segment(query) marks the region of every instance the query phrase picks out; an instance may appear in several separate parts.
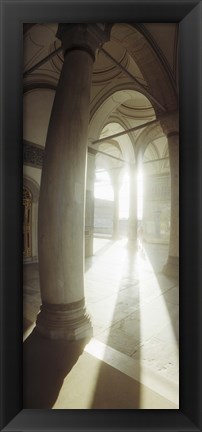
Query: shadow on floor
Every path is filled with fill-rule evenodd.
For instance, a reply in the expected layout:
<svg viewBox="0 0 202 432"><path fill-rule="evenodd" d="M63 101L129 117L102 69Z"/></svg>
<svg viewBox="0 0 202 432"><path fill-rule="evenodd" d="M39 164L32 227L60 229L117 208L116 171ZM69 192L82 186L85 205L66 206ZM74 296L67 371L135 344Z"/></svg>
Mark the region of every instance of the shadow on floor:
<svg viewBox="0 0 202 432"><path fill-rule="evenodd" d="M99 374L93 399L91 406L91 409L140 409L140 389L141 387L139 382L132 379L126 375L111 367L105 363L102 363Z"/></svg>
<svg viewBox="0 0 202 432"><path fill-rule="evenodd" d="M125 349L128 350L128 356L135 350L133 330L130 324L125 329L123 317L131 314L131 304L139 304L139 289L136 278L136 267L137 243L130 243L126 248L126 255L123 261L122 276L120 282L115 305L111 319L115 324L111 326L105 343L119 352L119 345L118 340L125 341ZM116 369L108 366L105 362L105 357L107 357L107 352L106 350L101 364L92 401L91 409L139 409L141 396L140 373L140 366L141 358L138 363L136 371L136 380L131 379L129 376L120 372ZM140 340L139 311L136 309L136 326L135 330L137 340ZM128 333L128 330L132 331L132 334ZM124 294L127 290L127 295ZM118 366L123 366L123 364Z"/></svg>
<svg viewBox="0 0 202 432"><path fill-rule="evenodd" d="M144 243L143 248L147 255L152 266L153 270L158 282L160 288L164 297L165 302L168 312L170 316L170 319L175 337L176 342L179 347L179 276L168 276L163 273L163 268L167 260L167 252L165 255L165 250L168 248L164 245L159 245L159 249L162 254L162 258L159 260L159 256L154 253L156 246L155 244ZM164 291L164 285L166 281L170 281L170 288Z"/></svg>
<svg viewBox="0 0 202 432"><path fill-rule="evenodd" d="M41 409L50 409L56 401L64 380L75 364L82 353L86 344L90 340L85 340L73 342L63 341L54 341L41 336L35 329L33 331L24 343L23 352L23 390L24 397L23 406L24 408Z"/></svg>

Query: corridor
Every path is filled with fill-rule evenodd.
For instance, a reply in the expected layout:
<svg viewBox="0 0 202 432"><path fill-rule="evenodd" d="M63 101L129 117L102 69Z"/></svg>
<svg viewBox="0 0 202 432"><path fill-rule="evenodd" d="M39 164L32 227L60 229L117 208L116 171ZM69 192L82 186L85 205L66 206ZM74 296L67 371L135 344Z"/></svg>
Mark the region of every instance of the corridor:
<svg viewBox="0 0 202 432"><path fill-rule="evenodd" d="M178 330L179 310L179 296L178 279L163 276L162 269L168 254L168 245L143 243L138 245L138 250L131 249L125 237L116 241L109 238L96 237L94 241L94 256L85 259L85 294L87 309L93 323L93 338L81 347L79 343L63 342L62 353L66 352L68 358L73 346L79 347L78 354L64 373L51 401L45 398L40 404L36 389L37 373L37 361L41 347L51 354L51 345L60 344L40 336L36 343L36 334L33 330L36 317L40 307L40 296L37 263L24 265L24 343L25 403L26 408L46 407L50 408L124 408L175 409L179 407L179 334ZM37 349L31 359L30 351L34 344ZM56 360L59 370L61 370L59 354ZM48 390L41 385L40 394ZM49 379L48 389L51 393L51 384ZM45 371L49 366L44 364Z"/></svg>

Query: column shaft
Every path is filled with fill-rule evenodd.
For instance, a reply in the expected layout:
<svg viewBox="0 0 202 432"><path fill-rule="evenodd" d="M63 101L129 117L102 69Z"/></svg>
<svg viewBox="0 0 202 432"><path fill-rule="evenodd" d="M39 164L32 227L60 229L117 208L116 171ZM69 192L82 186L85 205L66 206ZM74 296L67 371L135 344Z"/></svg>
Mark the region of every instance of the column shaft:
<svg viewBox="0 0 202 432"><path fill-rule="evenodd" d="M66 54L53 106L47 138L41 184L39 208L39 266L42 307L37 322L37 330L50 338L75 339L81 338L92 333L91 323L85 310L84 293L84 206L86 166L86 157L88 118L93 58L86 50L75 49Z"/></svg>

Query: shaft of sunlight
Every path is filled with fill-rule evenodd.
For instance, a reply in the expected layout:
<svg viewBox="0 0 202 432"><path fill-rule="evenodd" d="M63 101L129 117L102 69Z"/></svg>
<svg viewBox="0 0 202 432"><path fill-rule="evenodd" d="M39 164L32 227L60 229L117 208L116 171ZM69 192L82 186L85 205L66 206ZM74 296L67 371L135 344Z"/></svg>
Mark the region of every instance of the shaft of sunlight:
<svg viewBox="0 0 202 432"><path fill-rule="evenodd" d="M137 177L137 219L141 221L143 217L143 174L141 170L139 170Z"/></svg>

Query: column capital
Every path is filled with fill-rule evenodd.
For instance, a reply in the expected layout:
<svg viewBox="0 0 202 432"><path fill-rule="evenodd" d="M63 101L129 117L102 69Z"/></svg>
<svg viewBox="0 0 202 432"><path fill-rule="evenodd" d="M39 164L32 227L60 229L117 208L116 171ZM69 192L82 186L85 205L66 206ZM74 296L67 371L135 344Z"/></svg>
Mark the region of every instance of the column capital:
<svg viewBox="0 0 202 432"><path fill-rule="evenodd" d="M179 113L177 112L169 114L168 115L168 116L164 118L161 119L160 122L162 129L166 136L168 137L175 134L179 134Z"/></svg>
<svg viewBox="0 0 202 432"><path fill-rule="evenodd" d="M61 40L64 53L64 55L68 52L74 50L83 50L89 53L93 58L95 60L97 50L101 47L103 43L109 41L112 24L99 23L97 24L88 24L84 23L76 24L70 24L62 23L58 25L58 30L56 36Z"/></svg>

